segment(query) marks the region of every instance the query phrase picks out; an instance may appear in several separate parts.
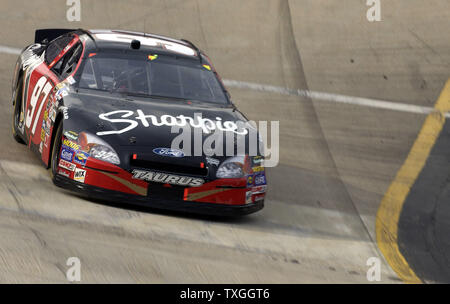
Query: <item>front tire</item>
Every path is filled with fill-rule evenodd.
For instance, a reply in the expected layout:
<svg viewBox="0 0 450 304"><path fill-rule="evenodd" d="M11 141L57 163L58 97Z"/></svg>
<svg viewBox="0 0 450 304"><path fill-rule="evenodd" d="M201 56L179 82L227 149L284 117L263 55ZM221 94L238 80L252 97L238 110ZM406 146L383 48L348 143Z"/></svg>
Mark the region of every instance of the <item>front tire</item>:
<svg viewBox="0 0 450 304"><path fill-rule="evenodd" d="M23 83L22 79L19 79L18 84L18 85L14 94L14 108L12 124L12 133L13 137L18 143L25 144L25 142L18 132L18 128L20 121L22 103L22 97Z"/></svg>
<svg viewBox="0 0 450 304"><path fill-rule="evenodd" d="M61 121L58 125L56 133L54 139L51 155L50 162L50 175L54 183L55 179L59 162L61 146L62 138L63 123Z"/></svg>

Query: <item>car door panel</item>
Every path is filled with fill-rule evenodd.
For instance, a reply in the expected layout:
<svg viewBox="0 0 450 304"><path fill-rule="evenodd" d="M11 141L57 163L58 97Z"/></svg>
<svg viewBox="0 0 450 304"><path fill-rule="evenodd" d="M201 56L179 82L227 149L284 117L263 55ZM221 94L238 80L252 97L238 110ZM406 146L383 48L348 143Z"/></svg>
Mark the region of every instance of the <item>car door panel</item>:
<svg viewBox="0 0 450 304"><path fill-rule="evenodd" d="M23 134L30 149L41 155L41 158L46 165L48 163L50 148L50 142L53 125L53 121L49 118L49 109L54 106L55 96L55 86L61 81L59 77L51 68L56 65L59 61L64 59L64 56L79 40L77 35L62 49L49 65L43 60L27 68L24 93L23 107L24 123Z"/></svg>
<svg viewBox="0 0 450 304"><path fill-rule="evenodd" d="M51 95L54 95L53 89L58 81L58 78L48 69L46 64L44 63L36 67L33 72L30 73L29 80L30 85L28 86L26 94L27 98L25 103L26 105L24 109L25 123L25 135L29 147L36 146L40 146L41 142L41 132L44 113L43 109L46 109L47 104ZM37 149L41 152L42 148L41 147Z"/></svg>

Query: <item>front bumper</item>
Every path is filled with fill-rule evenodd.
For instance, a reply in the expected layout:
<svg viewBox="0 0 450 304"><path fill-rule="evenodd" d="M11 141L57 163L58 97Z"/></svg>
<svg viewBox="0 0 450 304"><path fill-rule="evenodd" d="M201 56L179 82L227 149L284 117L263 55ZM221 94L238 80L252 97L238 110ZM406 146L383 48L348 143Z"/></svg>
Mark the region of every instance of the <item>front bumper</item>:
<svg viewBox="0 0 450 304"><path fill-rule="evenodd" d="M53 181L55 185L84 195L88 197L108 201L144 206L153 208L178 211L191 213L224 216L238 216L250 214L261 210L264 206L264 200L253 202L248 204L238 205L233 205L213 203L198 202L157 198L151 198L144 196L135 195L103 188L77 182L69 178L56 174Z"/></svg>

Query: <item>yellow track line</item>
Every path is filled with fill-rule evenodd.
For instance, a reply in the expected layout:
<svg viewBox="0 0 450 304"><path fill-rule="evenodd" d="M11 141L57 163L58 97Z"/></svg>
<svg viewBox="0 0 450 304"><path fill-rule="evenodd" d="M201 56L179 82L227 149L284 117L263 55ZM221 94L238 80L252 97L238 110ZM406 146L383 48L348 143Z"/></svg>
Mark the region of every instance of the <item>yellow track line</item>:
<svg viewBox="0 0 450 304"><path fill-rule="evenodd" d="M382 200L376 216L376 232L378 245L381 251L392 268L405 283L423 283L410 267L405 259L399 250L398 243L398 222L403 205L412 187L426 163L428 157L445 123L445 113L450 111L450 78L446 84L439 98L434 107L435 111L428 115L416 140L404 163L398 172L394 180L391 184Z"/></svg>

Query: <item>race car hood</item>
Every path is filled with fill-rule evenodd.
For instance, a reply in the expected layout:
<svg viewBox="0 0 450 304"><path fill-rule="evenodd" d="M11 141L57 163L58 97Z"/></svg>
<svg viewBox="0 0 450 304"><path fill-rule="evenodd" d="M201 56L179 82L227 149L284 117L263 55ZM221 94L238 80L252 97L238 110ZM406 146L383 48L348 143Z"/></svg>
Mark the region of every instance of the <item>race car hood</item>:
<svg viewBox="0 0 450 304"><path fill-rule="evenodd" d="M64 129L77 132L85 131L99 137L113 147L133 147L137 150L142 149L148 150L156 148L170 148L175 137L179 136L183 130L191 130L192 148L194 143L194 133L199 134L202 142L213 134L216 129L224 130L224 134L230 131L235 136L249 136L248 125L243 124L248 121L240 112L230 107L223 107L209 103L190 102L177 100L155 99L135 97L129 97L119 94L112 94L108 92L96 92L92 90L80 90L77 92L73 92L64 98L64 105L67 109L68 118L64 123Z"/></svg>

